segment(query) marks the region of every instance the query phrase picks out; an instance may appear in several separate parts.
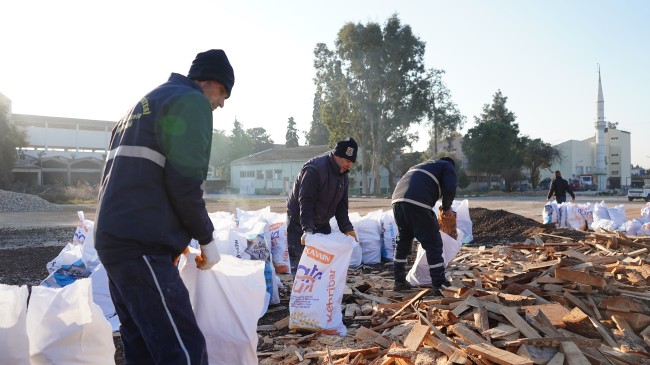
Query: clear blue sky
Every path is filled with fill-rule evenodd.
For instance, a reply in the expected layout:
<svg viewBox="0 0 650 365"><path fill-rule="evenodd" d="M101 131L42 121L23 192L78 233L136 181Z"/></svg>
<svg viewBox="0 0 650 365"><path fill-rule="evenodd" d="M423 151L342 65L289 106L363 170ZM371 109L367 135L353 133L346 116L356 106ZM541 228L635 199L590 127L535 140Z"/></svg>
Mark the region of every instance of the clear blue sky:
<svg viewBox="0 0 650 365"><path fill-rule="evenodd" d="M215 128L230 131L235 117L247 128L264 127L276 143L284 143L288 117L293 116L301 133L308 130L311 119L314 88L313 49L320 41L332 48L338 31L346 22L376 22L382 24L395 12L426 45L426 67L446 70L444 78L462 114L467 117L466 131L499 88L508 99L507 107L515 113L522 133L555 144L571 139L585 139L594 135L597 88L597 63L601 66L606 118L632 133L632 163L650 167L650 144L645 141L650 134L650 1L643 0L457 1L424 0L420 1L308 1L288 0L266 1L147 1L50 1L12 0L4 3L0 32L3 36L0 64L0 92L13 100L13 113L108 120L117 120L145 93L166 80L170 72L186 73L196 53L212 48L225 49L235 69L236 81L231 98L215 114Z"/></svg>

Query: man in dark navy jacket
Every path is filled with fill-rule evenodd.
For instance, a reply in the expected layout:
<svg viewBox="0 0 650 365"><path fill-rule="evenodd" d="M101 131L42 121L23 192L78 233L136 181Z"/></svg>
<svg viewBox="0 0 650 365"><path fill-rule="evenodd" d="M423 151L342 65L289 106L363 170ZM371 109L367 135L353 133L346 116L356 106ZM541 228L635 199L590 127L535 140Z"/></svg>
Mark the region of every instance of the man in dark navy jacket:
<svg viewBox="0 0 650 365"><path fill-rule="evenodd" d="M433 295L440 295L441 286L450 286L446 279L444 261L442 256L443 244L438 221L433 208L438 199L442 198L442 215L453 215L451 207L456 194L457 180L454 160L449 157L444 157L438 160L431 160L411 167L398 182L392 196L392 206L395 220L398 230L394 263L394 291L401 291L411 289L410 285L406 280L406 267L407 257L411 251L414 238L418 240L425 251L432 283Z"/></svg>
<svg viewBox="0 0 650 365"><path fill-rule="evenodd" d="M194 238L202 249L196 263L200 269L210 269L220 258L213 237L214 228L207 214L201 186L207 175L213 125L212 112L229 97L234 83L234 72L223 50L210 50L196 55L187 77L173 72L168 81L144 96L114 128L101 182L95 226L95 246L108 275L110 293L121 323L120 328L126 364L208 364L206 344L193 313L188 292L173 262Z"/></svg>
<svg viewBox="0 0 650 365"><path fill-rule="evenodd" d="M288 218L287 235L291 265L294 272L304 249L305 239L307 235L316 233L331 234L330 218L335 217L340 231L357 239L348 215L348 188L349 184L348 173L356 159L358 151L358 146L354 138L348 137L345 140L339 141L331 152L314 158L305 163L297 177L287 201L287 214Z"/></svg>
<svg viewBox="0 0 650 365"><path fill-rule="evenodd" d="M559 170L555 171L555 176L550 185L549 191L546 198L550 201L553 195L555 195L557 203L560 204L566 202L566 194L568 193L572 196L572 201L575 201L575 195L569 184L567 180L563 179Z"/></svg>

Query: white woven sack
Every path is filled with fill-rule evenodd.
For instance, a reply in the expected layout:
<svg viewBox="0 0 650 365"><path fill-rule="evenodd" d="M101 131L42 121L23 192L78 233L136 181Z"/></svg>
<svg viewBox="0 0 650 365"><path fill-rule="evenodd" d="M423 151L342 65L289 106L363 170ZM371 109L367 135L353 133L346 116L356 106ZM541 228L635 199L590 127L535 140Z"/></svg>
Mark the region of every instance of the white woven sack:
<svg viewBox="0 0 650 365"><path fill-rule="evenodd" d="M299 263L293 285L290 300L290 328L321 332L346 336L347 330L342 320L341 304L347 276L348 265L353 248L358 245L351 236L336 232L328 235L322 234L307 235L306 245Z"/></svg>
<svg viewBox="0 0 650 365"><path fill-rule="evenodd" d="M265 240L270 246L274 266L277 273L291 273L290 259L288 249L287 226L287 214L285 213L281 214L270 212L267 217L267 224L264 230L264 236Z"/></svg>
<svg viewBox="0 0 650 365"><path fill-rule="evenodd" d="M382 216L382 257L387 260L393 261L396 245L396 241L398 234L398 229L394 217L392 209L391 209L384 212Z"/></svg>
<svg viewBox="0 0 650 365"><path fill-rule="evenodd" d="M31 365L48 365L55 364L78 365L114 365L114 355L115 351L111 326L104 316L102 310L93 301L91 279L80 279L62 288L50 288L42 286L34 286L30 297L26 320Z"/></svg>
<svg viewBox="0 0 650 365"><path fill-rule="evenodd" d="M180 275L188 291L197 322L206 340L209 365L242 365L257 364L257 321L263 309L266 286L264 275L264 262L256 260L244 260L228 255L222 255L220 261L209 270L199 270L194 263L199 250L191 249L190 254L182 256L179 266Z"/></svg>
<svg viewBox="0 0 650 365"><path fill-rule="evenodd" d="M28 289L26 285L19 286L0 284L0 340L0 364L29 364L29 342L26 327L26 320Z"/></svg>
<svg viewBox="0 0 650 365"><path fill-rule="evenodd" d="M352 222L362 251L362 264L377 264L381 262L381 224L382 210L380 209L369 213L354 222Z"/></svg>
<svg viewBox="0 0 650 365"><path fill-rule="evenodd" d="M363 254L361 246L357 244L354 247L352 253L350 257L349 266L351 268L357 268L362 265ZM330 224L332 233L339 233L340 231L336 218L332 217L329 222ZM349 218L354 227L354 222L362 218L358 212L349 213Z"/></svg>
<svg viewBox="0 0 650 365"><path fill-rule="evenodd" d="M406 279L411 285L416 286L431 285L432 282L429 271L429 265L426 256L425 250L419 245L414 264L408 273ZM460 240L456 240L444 232L440 232L443 242L443 257L445 268L453 260L460 250L462 245ZM457 229L460 238L462 236L463 232Z"/></svg>

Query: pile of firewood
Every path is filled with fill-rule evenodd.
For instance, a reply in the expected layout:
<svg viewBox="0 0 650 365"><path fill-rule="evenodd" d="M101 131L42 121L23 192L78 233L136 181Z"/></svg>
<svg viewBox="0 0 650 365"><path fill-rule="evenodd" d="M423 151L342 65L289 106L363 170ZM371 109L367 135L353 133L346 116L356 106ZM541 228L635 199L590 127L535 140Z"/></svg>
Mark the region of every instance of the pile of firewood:
<svg viewBox="0 0 650 365"><path fill-rule="evenodd" d="M275 337L264 336L264 341L273 341L273 351L258 353L260 364L494 364L514 365L535 364L650 364L650 291L648 287L650 237L629 237L622 234L589 234L577 241L558 234L538 233L522 244L491 247L464 247L447 269L452 278L452 286L443 291L444 297L430 297L426 289L398 293L392 291L392 272L357 273L348 276L348 289L344 299L344 317L349 333L343 337L312 333L290 333ZM286 327L288 318L268 327L258 329L262 338L264 331Z"/></svg>

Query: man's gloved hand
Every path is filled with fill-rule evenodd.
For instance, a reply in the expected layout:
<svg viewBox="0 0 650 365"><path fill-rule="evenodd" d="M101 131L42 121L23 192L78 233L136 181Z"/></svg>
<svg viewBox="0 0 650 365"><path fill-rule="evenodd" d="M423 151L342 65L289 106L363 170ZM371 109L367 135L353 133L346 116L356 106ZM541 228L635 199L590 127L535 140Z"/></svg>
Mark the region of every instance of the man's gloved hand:
<svg viewBox="0 0 650 365"><path fill-rule="evenodd" d="M444 210L443 211L441 206L442 214L445 217L449 217L453 216L453 210L450 206L448 209Z"/></svg>
<svg viewBox="0 0 650 365"><path fill-rule="evenodd" d="M201 255L197 256L195 260L198 268L202 270L208 270L212 268L215 264L219 262L221 258L215 243L214 239L209 243L204 245L200 245Z"/></svg>
<svg viewBox="0 0 650 365"><path fill-rule="evenodd" d="M189 246L187 246L182 253L177 256L173 261L174 266L178 266L178 265L181 255L189 253Z"/></svg>
<svg viewBox="0 0 650 365"><path fill-rule="evenodd" d="M309 234L310 235L314 233L310 230L306 230L301 237L301 243L304 247L306 239L306 238Z"/></svg>
<svg viewBox="0 0 650 365"><path fill-rule="evenodd" d="M349 231L345 233L345 234L354 238L356 242L359 242L356 234L355 231L351 230L353 231Z"/></svg>

